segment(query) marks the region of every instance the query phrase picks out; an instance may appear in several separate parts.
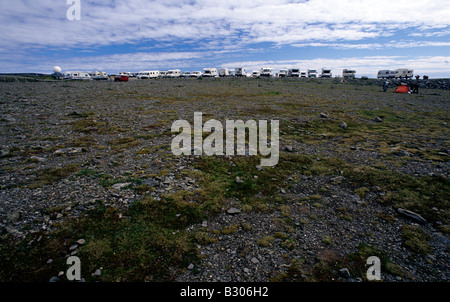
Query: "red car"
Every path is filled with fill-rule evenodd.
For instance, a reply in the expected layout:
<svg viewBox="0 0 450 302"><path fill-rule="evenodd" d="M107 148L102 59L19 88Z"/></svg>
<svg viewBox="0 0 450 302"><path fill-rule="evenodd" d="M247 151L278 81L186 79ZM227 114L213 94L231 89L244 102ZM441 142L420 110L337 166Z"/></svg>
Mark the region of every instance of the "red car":
<svg viewBox="0 0 450 302"><path fill-rule="evenodd" d="M114 79L114 81L125 82L127 82L129 80L128 76L124 75L116 75Z"/></svg>

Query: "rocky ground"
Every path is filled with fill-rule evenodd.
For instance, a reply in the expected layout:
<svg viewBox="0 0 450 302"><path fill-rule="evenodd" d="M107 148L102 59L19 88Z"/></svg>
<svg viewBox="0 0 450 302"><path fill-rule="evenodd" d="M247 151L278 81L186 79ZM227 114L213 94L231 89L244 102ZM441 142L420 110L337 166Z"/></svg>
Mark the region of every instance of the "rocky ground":
<svg viewBox="0 0 450 302"><path fill-rule="evenodd" d="M422 88L419 95L383 93L379 86L355 80L347 83L335 80L265 79L162 79L154 81L133 80L127 83L101 82L70 82L0 83L0 152L0 232L3 258L10 259L9 271L1 270L1 280L33 280L33 269L42 280L62 280L63 258L78 251L81 259L91 263L84 279L129 280L110 263L148 268L142 276L134 274L132 280L215 281L365 281L366 261L370 255L382 258L382 280L387 281L450 281L448 246L449 188L448 102L450 94L447 90ZM280 163L274 167L260 167L251 156L238 157L174 156L170 151L172 122L179 119L193 121L194 112L203 112L203 119L280 120ZM154 244L164 247L160 259L174 257L172 247L179 251L189 244L189 255L169 264L170 276L155 277L151 272L161 261L135 263L133 257L115 260L125 238L139 246L140 239L127 232L116 233L106 239L89 230L67 232L67 222L89 219L91 211L101 207L115 209L117 216L134 227L133 214L127 211L142 200L149 200L160 216L151 216L150 221L176 237L173 242ZM15 249L19 241L34 251L41 262L25 275ZM51 247L33 246L43 238L56 238ZM146 250L143 254L149 256L153 248L151 242ZM108 252L100 252L108 239Z"/></svg>

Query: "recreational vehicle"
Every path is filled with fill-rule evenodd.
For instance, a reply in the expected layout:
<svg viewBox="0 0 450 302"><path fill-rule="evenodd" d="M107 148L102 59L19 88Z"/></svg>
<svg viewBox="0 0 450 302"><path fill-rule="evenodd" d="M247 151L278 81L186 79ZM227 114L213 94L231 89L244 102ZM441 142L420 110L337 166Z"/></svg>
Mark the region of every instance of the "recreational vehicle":
<svg viewBox="0 0 450 302"><path fill-rule="evenodd" d="M107 72L94 71L93 72L89 72L89 76L94 80L107 80L108 78L107 74L105 73Z"/></svg>
<svg viewBox="0 0 450 302"><path fill-rule="evenodd" d="M245 68L241 67L237 67L236 69L235 67L235 76L240 77L244 76L245 78L247 75L247 73Z"/></svg>
<svg viewBox="0 0 450 302"><path fill-rule="evenodd" d="M162 78L163 78L167 77L168 71L160 71L159 77Z"/></svg>
<svg viewBox="0 0 450 302"><path fill-rule="evenodd" d="M157 78L159 77L160 73L159 71L140 71L137 76L138 79L144 79Z"/></svg>
<svg viewBox="0 0 450 302"><path fill-rule="evenodd" d="M308 77L311 78L317 78L317 72L316 70L308 69Z"/></svg>
<svg viewBox="0 0 450 302"><path fill-rule="evenodd" d="M288 76L291 77L300 77L300 69L294 68L293 69L289 69L288 72Z"/></svg>
<svg viewBox="0 0 450 302"><path fill-rule="evenodd" d="M89 73L80 71L76 71L72 72L70 71L65 73L65 79L76 80L92 80L91 75L90 77Z"/></svg>
<svg viewBox="0 0 450 302"><path fill-rule="evenodd" d="M396 70L379 70L378 73L377 78L380 79L390 79L395 78Z"/></svg>
<svg viewBox="0 0 450 302"><path fill-rule="evenodd" d="M183 72L180 76L180 77L187 78L191 77L191 72Z"/></svg>
<svg viewBox="0 0 450 302"><path fill-rule="evenodd" d="M307 73L305 72L301 72L300 75L301 78L306 78L307 77Z"/></svg>
<svg viewBox="0 0 450 302"><path fill-rule="evenodd" d="M201 77L202 77L202 72L198 71L195 71L191 73L191 77L198 77L196 78Z"/></svg>
<svg viewBox="0 0 450 302"><path fill-rule="evenodd" d="M219 69L219 76L221 77L225 77L230 76L229 70L226 68L223 68Z"/></svg>
<svg viewBox="0 0 450 302"><path fill-rule="evenodd" d="M347 69L343 69L343 73L342 74L343 78L355 78L356 76L356 72L355 70Z"/></svg>
<svg viewBox="0 0 450 302"><path fill-rule="evenodd" d="M202 76L205 77L218 77L217 68L205 68L204 67Z"/></svg>
<svg viewBox="0 0 450 302"><path fill-rule="evenodd" d="M260 71L253 71L251 76L254 77L259 77L260 75Z"/></svg>
<svg viewBox="0 0 450 302"><path fill-rule="evenodd" d="M288 69L283 69L285 68L281 69L280 68L278 75L280 77L287 77L288 75Z"/></svg>
<svg viewBox="0 0 450 302"><path fill-rule="evenodd" d="M331 78L332 76L331 69L326 68L322 68L322 71L320 77L323 78Z"/></svg>
<svg viewBox="0 0 450 302"><path fill-rule="evenodd" d="M168 72L166 76L166 77L171 78L175 78L180 77L181 73L181 70L177 69L173 70L168 70Z"/></svg>
<svg viewBox="0 0 450 302"><path fill-rule="evenodd" d="M261 68L260 72L260 76L265 77L272 77L273 75L273 69L271 68L267 68L268 67L264 68Z"/></svg>
<svg viewBox="0 0 450 302"><path fill-rule="evenodd" d="M413 76L414 71L411 69L399 69L395 70L395 78L404 79L412 78Z"/></svg>

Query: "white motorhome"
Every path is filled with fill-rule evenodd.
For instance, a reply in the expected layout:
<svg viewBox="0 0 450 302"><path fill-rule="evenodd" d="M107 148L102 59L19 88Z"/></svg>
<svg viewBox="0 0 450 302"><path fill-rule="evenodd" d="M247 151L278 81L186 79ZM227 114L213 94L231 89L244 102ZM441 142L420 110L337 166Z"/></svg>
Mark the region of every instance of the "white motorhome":
<svg viewBox="0 0 450 302"><path fill-rule="evenodd" d="M230 76L229 70L226 68L223 68L219 69L219 76L222 77L226 77Z"/></svg>
<svg viewBox="0 0 450 302"><path fill-rule="evenodd" d="M355 78L356 76L356 71L351 69L343 69L343 73L342 74L343 78Z"/></svg>
<svg viewBox="0 0 450 302"><path fill-rule="evenodd" d="M278 77L287 77L288 75L288 69L286 68L282 68L284 69L280 69L278 75Z"/></svg>
<svg viewBox="0 0 450 302"><path fill-rule="evenodd" d="M153 70L155 71L142 71L138 72L137 78L139 79L143 79L158 78L160 75L160 73L161 72Z"/></svg>
<svg viewBox="0 0 450 302"><path fill-rule="evenodd" d="M202 77L202 72L198 71L195 71L191 73L191 77Z"/></svg>
<svg viewBox="0 0 450 302"><path fill-rule="evenodd" d="M235 76L240 77L246 77L247 75L246 69L243 67L239 67L235 68Z"/></svg>
<svg viewBox="0 0 450 302"><path fill-rule="evenodd" d="M396 70L379 70L377 76L378 79L391 79L395 78L396 72Z"/></svg>
<svg viewBox="0 0 450 302"><path fill-rule="evenodd" d="M288 76L291 77L300 77L300 69L296 68L292 68L288 70Z"/></svg>
<svg viewBox="0 0 450 302"><path fill-rule="evenodd" d="M272 77L273 75L273 69L268 67L264 67L266 68L261 68L260 72L260 76L265 77Z"/></svg>
<svg viewBox="0 0 450 302"><path fill-rule="evenodd" d="M311 78L317 78L317 72L316 70L308 69L308 77Z"/></svg>
<svg viewBox="0 0 450 302"><path fill-rule="evenodd" d="M218 77L217 68L205 68L204 67L202 76L205 77Z"/></svg>
<svg viewBox="0 0 450 302"><path fill-rule="evenodd" d="M107 74L105 73L107 72L96 71L92 71L94 72L89 72L90 77L94 80L107 80L108 78Z"/></svg>
<svg viewBox="0 0 450 302"><path fill-rule="evenodd" d="M300 73L300 77L302 78L306 78L307 77L307 73L303 71L303 72Z"/></svg>
<svg viewBox="0 0 450 302"><path fill-rule="evenodd" d="M65 79L76 80L92 80L92 78L89 74L88 72L78 71L69 71L65 73Z"/></svg>
<svg viewBox="0 0 450 302"><path fill-rule="evenodd" d="M320 77L323 78L331 78L332 76L331 69L326 68L322 68L322 71Z"/></svg>
<svg viewBox="0 0 450 302"><path fill-rule="evenodd" d="M173 69L175 70L168 70L168 72L166 76L166 77L171 78L175 78L180 77L181 73L181 70L177 69Z"/></svg>
<svg viewBox="0 0 450 302"><path fill-rule="evenodd" d="M404 79L412 78L413 76L414 70L410 69L399 69L395 70L395 78Z"/></svg>

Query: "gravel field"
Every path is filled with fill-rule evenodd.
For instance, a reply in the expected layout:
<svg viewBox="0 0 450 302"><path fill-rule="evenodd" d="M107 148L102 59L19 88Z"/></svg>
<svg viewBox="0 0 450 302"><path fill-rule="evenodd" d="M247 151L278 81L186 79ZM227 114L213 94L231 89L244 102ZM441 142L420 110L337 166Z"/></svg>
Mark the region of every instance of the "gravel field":
<svg viewBox="0 0 450 302"><path fill-rule="evenodd" d="M449 232L449 110L450 90L422 88L419 94L394 94L392 88L385 94L378 82L327 80L231 78L211 79L184 79L132 80L123 84L111 81L71 82L0 83L0 249L3 263L0 273L1 281L65 281L66 258L72 254L81 257L84 281L347 281L351 282L366 281L367 257L374 256L381 258L381 280L389 282L414 281L421 282L450 281ZM209 119L224 120L280 120L280 159L275 167L259 167L259 156L174 156L171 151L171 141L178 134L170 132L174 120L188 120L193 126L194 112L203 112L203 123Z"/></svg>

